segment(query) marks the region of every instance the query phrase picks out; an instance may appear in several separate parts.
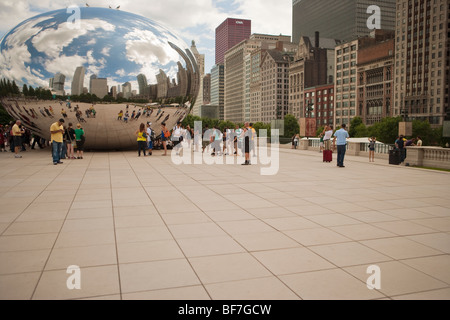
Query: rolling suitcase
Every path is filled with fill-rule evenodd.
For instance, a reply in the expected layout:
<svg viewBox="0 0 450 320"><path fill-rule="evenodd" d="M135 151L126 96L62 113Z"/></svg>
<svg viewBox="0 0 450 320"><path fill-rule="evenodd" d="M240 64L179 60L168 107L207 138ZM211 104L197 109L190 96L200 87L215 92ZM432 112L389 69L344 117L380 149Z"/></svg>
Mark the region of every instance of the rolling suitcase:
<svg viewBox="0 0 450 320"><path fill-rule="evenodd" d="M323 153L323 162L327 162L331 163L332 161L332 152L333 154L332 150L324 150Z"/></svg>

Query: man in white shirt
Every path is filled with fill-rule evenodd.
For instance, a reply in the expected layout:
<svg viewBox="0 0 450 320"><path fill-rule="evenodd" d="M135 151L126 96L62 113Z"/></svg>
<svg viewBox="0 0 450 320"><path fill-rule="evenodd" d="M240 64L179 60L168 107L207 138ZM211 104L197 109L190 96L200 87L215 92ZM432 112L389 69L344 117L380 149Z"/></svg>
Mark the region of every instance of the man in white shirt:
<svg viewBox="0 0 450 320"><path fill-rule="evenodd" d="M324 145L325 150L331 150L331 139L333 135L333 127L331 126L327 126L324 130L323 135L324 133L324 139L323 137Z"/></svg>

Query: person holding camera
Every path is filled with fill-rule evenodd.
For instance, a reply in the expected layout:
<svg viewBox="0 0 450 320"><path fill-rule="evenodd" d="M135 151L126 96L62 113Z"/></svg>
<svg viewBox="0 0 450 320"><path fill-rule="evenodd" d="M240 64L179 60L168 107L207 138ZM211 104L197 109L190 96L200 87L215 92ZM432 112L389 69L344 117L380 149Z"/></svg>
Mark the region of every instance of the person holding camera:
<svg viewBox="0 0 450 320"><path fill-rule="evenodd" d="M19 155L19 150L22 146L22 137L25 133L25 131L22 127L21 121L19 120L18 119L12 128L11 132L13 140L14 146L15 158L21 158L23 157Z"/></svg>
<svg viewBox="0 0 450 320"><path fill-rule="evenodd" d="M63 142L63 138L64 130L63 125L65 121L63 120L65 119L60 119L60 120L52 124L50 128L51 136L52 149L53 165L62 164L64 163L60 161L61 159L61 153Z"/></svg>

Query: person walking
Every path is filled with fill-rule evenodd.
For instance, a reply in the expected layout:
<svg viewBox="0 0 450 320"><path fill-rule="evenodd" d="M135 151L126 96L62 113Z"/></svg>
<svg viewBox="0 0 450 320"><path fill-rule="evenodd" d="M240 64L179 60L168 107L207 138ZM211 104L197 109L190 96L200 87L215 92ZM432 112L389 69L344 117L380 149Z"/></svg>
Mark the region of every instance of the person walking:
<svg viewBox="0 0 450 320"><path fill-rule="evenodd" d="M368 139L369 141L369 162L375 162L374 157L375 152L376 138L374 137Z"/></svg>
<svg viewBox="0 0 450 320"><path fill-rule="evenodd" d="M145 128L145 124L143 123L141 123L139 128L136 132L135 134L137 138L138 146L138 154L139 158L141 155L141 151L143 151L144 158L146 156L147 138L146 130Z"/></svg>
<svg viewBox="0 0 450 320"><path fill-rule="evenodd" d="M64 121L65 123L64 119L60 119L60 120L52 124L50 128L51 136L52 151L53 163L55 165L62 164L64 163L60 161L62 146L64 141L63 140L64 129L63 127Z"/></svg>
<svg viewBox="0 0 450 320"><path fill-rule="evenodd" d="M77 129L73 130L75 131L76 138L77 154L77 159L83 159L84 153L85 136L85 132L80 123L77 124Z"/></svg>
<svg viewBox="0 0 450 320"><path fill-rule="evenodd" d="M343 168L345 168L344 163L344 161L346 150L347 139L349 138L349 134L346 130L346 124L342 124L341 129L337 131L334 135L333 145L334 144L338 145L337 146L338 153L337 160L337 166ZM336 142L337 139L337 144Z"/></svg>

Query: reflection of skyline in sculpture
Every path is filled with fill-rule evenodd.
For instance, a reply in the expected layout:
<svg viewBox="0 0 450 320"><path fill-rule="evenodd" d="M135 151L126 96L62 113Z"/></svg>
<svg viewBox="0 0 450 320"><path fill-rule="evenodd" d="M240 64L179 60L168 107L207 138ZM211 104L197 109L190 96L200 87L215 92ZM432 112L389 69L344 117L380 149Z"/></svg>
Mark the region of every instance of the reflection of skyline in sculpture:
<svg viewBox="0 0 450 320"><path fill-rule="evenodd" d="M71 95L78 96L84 93L94 94L101 99L107 94L118 96L124 83L129 82L132 87L130 91L136 93L136 97L153 99L159 96L162 100L180 94L185 94L194 101L198 88L198 67L194 56L182 39L166 28L149 19L122 11L111 11L104 8L81 7L80 24L82 28L69 29L68 19L70 15L64 10L58 10L42 14L24 21L7 33L0 43L0 75L17 83L45 89L50 87L55 95ZM161 69L169 79L165 96L157 91L158 84L157 75ZM96 76L100 81L91 80L91 76ZM113 87L117 87L114 95Z"/></svg>
<svg viewBox="0 0 450 320"><path fill-rule="evenodd" d="M54 78L49 79L49 86L52 92L53 93L59 95L64 95L65 93L64 89L65 81L66 77L62 74L60 73L56 73L58 74L55 74Z"/></svg>
<svg viewBox="0 0 450 320"><path fill-rule="evenodd" d="M85 147L95 149L118 149L134 147L136 142L134 134L141 120L144 121L144 110L137 106L131 106L140 117L137 121L131 119L127 122L117 120L118 111L125 112L126 104L105 103L107 94L116 99L142 98L149 101L152 107L160 108L147 117L153 124L152 129L158 132L161 121L166 121L169 128L188 114L198 94L200 75L196 59L184 41L168 29L149 19L128 12L89 7L81 9L80 28L72 30L68 26L68 15L65 9L45 13L24 21L7 33L0 43L0 77L16 81L20 85L25 84L31 87L46 89L50 87L53 94L58 97L52 101L39 101L34 98L25 100L3 100L6 109L14 118L22 120L34 133L46 136L51 124L60 118L65 117L67 122L81 123L88 135ZM78 96L88 93L94 94L104 101L96 105L75 102L72 100L86 100Z"/></svg>
<svg viewBox="0 0 450 320"><path fill-rule="evenodd" d="M78 67L77 68L74 75L72 83L71 92L72 95L81 95L83 92L84 84L84 80L86 69L82 66Z"/></svg>

